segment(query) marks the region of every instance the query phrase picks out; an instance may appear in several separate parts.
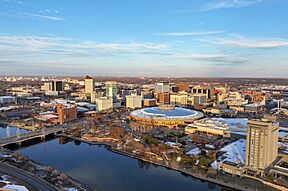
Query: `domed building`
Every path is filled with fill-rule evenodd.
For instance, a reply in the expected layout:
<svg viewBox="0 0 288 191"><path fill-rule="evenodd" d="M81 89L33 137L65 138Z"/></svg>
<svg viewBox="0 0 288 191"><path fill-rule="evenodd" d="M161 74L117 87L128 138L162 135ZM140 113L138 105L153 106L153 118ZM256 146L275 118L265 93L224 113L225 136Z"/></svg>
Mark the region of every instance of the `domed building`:
<svg viewBox="0 0 288 191"><path fill-rule="evenodd" d="M178 127L178 126L187 124L195 120L203 117L203 113L193 110L177 107L169 105L161 105L157 107L145 108L141 109L132 111L129 117L132 121L133 120L157 126L166 126L170 128Z"/></svg>

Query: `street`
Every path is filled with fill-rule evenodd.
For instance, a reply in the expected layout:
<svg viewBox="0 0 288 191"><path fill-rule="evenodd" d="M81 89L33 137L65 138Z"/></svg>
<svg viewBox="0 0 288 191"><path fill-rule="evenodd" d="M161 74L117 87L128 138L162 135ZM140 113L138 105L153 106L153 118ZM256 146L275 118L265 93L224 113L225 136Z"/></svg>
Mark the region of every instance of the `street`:
<svg viewBox="0 0 288 191"><path fill-rule="evenodd" d="M31 175L23 171L6 165L2 163L0 165L0 173L9 175L17 178L22 180L28 184L36 190L43 191L55 191L56 189L49 185L45 183L42 179Z"/></svg>

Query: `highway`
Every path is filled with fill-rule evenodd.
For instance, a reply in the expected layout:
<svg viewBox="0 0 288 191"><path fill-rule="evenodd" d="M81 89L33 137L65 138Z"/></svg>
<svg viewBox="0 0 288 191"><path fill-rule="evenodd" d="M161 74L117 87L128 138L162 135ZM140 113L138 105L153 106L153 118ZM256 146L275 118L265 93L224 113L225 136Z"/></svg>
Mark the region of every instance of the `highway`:
<svg viewBox="0 0 288 191"><path fill-rule="evenodd" d="M22 170L18 170L17 168L11 167L4 164L0 163L0 173L12 176L22 180L37 190L42 191L56 191L58 190L49 185L45 183L42 179L27 173L26 172Z"/></svg>

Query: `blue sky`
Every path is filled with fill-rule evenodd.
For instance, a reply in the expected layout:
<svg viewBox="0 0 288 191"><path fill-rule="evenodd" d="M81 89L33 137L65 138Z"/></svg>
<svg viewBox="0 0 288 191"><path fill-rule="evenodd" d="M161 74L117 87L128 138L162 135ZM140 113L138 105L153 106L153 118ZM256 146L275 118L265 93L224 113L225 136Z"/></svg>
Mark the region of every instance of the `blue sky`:
<svg viewBox="0 0 288 191"><path fill-rule="evenodd" d="M224 77L288 77L288 0L0 0L0 75L83 75L88 74L106 76L133 76Z"/></svg>

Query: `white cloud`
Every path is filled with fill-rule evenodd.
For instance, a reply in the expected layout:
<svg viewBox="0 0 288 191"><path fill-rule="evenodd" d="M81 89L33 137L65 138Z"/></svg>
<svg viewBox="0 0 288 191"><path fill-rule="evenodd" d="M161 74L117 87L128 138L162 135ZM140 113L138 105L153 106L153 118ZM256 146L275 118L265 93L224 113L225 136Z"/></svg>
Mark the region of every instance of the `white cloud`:
<svg viewBox="0 0 288 191"><path fill-rule="evenodd" d="M0 0L1 3L1 1L7 3L12 3L21 4L22 6L23 2L19 0Z"/></svg>
<svg viewBox="0 0 288 191"><path fill-rule="evenodd" d="M151 52L156 53L169 47L169 45L146 42L137 42L115 43L100 43L93 41L84 41L66 38L52 37L25 36L0 36L0 53L4 56L9 54L10 55L28 54L35 53L47 54L64 55L87 56L97 52L106 53L134 53Z"/></svg>
<svg viewBox="0 0 288 191"><path fill-rule="evenodd" d="M60 21L64 20L64 18L56 16L43 15L39 14L27 13L18 13L19 16L30 18L35 19L51 20L54 21Z"/></svg>
<svg viewBox="0 0 288 191"><path fill-rule="evenodd" d="M94 49L110 51L126 51L145 50L159 50L164 49L168 47L168 45L152 43L138 43L134 42L128 43L105 43L87 42L89 43L85 42L84 43L76 44L72 45L72 47L84 49Z"/></svg>
<svg viewBox="0 0 288 191"><path fill-rule="evenodd" d="M186 58L199 59L215 59L224 58L228 56L221 54L192 54L190 55L183 55L179 57L183 57Z"/></svg>
<svg viewBox="0 0 288 191"><path fill-rule="evenodd" d="M201 32L172 32L158 33L158 35L169 36L195 36L208 35L219 34L225 32L223 31L206 31Z"/></svg>
<svg viewBox="0 0 288 191"><path fill-rule="evenodd" d="M37 51L49 48L58 46L58 41L63 40L60 38L47 37L27 36L0 36L0 50L4 51L7 50L12 50L33 51Z"/></svg>
<svg viewBox="0 0 288 191"><path fill-rule="evenodd" d="M222 0L220 1L209 3L205 5L203 10L205 11L212 10L220 9L235 8L251 6L251 5L256 4L263 2L263 0Z"/></svg>
<svg viewBox="0 0 288 191"><path fill-rule="evenodd" d="M22 18L31 19L47 20L54 21L63 21L64 19L64 18L56 16L45 15L41 14L28 13L20 12L13 13L11 12L0 12L0 15L12 17Z"/></svg>
<svg viewBox="0 0 288 191"><path fill-rule="evenodd" d="M236 64L240 64L248 62L248 59L242 58L239 57L239 56L220 54L193 54L189 55L179 55L175 57L179 58L183 58L186 59L197 60L206 62L217 63L217 65Z"/></svg>
<svg viewBox="0 0 288 191"><path fill-rule="evenodd" d="M264 49L273 48L284 47L288 47L288 40L286 39L250 39L242 37L229 37L227 38L221 38L209 40L207 41L211 43L212 44L222 45L229 46L239 48Z"/></svg>

